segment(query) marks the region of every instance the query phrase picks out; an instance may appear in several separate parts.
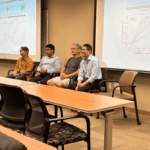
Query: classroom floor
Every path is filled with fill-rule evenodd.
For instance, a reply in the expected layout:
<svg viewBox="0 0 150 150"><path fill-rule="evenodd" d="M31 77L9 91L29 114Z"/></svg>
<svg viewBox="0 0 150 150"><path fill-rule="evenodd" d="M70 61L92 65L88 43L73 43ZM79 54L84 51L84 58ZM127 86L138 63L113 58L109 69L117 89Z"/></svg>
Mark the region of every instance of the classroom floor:
<svg viewBox="0 0 150 150"><path fill-rule="evenodd" d="M122 110L117 110L114 112L113 127L113 137L112 150L150 150L150 117L140 115L140 117L141 125L137 125L136 120L135 114L133 113L126 112L127 116L127 120L123 118ZM103 150L104 148L104 128L105 118L101 115L100 114L100 119L96 119L96 114L92 115L94 116L89 116L91 124L91 150ZM65 150L87 150L87 144L84 142L79 142L77 143L76 143L65 145ZM69 121L70 123L75 125L86 131L85 121L82 119L74 119ZM76 115L77 113L72 111L68 109L63 108L64 116ZM47 106L49 112L53 114L53 106ZM59 150L61 150L61 147L59 147Z"/></svg>

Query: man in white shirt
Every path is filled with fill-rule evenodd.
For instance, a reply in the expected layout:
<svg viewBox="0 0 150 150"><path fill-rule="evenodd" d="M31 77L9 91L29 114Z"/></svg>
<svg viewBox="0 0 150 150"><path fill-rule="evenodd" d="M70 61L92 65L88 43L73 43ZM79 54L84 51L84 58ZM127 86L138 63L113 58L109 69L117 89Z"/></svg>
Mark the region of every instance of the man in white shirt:
<svg viewBox="0 0 150 150"><path fill-rule="evenodd" d="M38 67L37 66L37 71L39 71L40 75L37 76L30 79L29 81L34 82L38 82L39 80L41 84L45 84L47 83L47 79L48 81L51 77L50 74L52 73L56 73L60 71L61 65L61 59L53 53L55 53L55 46L51 44L47 44L49 45L46 45L46 56L43 57Z"/></svg>

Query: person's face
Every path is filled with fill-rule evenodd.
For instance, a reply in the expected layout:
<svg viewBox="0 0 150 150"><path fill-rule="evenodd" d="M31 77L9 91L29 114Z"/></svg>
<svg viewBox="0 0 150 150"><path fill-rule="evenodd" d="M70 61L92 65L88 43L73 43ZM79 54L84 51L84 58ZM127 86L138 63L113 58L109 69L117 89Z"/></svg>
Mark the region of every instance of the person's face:
<svg viewBox="0 0 150 150"><path fill-rule="evenodd" d="M48 47L46 47L46 55L50 57L53 56L54 52L53 54L53 50Z"/></svg>
<svg viewBox="0 0 150 150"><path fill-rule="evenodd" d="M20 54L22 57L26 57L28 54L28 52L21 49L20 50Z"/></svg>
<svg viewBox="0 0 150 150"><path fill-rule="evenodd" d="M71 52L73 56L75 56L79 54L80 53L80 49L76 48L78 47L74 45L71 47Z"/></svg>
<svg viewBox="0 0 150 150"><path fill-rule="evenodd" d="M91 53L91 51L88 51L85 46L83 46L81 52L82 57L86 59L88 58L88 57Z"/></svg>

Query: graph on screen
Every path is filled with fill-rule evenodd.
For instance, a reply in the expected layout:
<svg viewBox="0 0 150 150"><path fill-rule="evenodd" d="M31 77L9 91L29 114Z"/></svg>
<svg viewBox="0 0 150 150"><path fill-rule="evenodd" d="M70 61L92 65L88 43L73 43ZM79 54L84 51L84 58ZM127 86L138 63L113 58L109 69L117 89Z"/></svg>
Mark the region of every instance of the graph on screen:
<svg viewBox="0 0 150 150"><path fill-rule="evenodd" d="M137 53L143 53L141 52L149 53L150 51L150 41L149 43L150 35L150 14L136 14L132 15L128 15L124 22L123 23L122 28L123 26L122 39L122 43L123 43L125 48L129 50L130 48L130 50L134 49L136 52Z"/></svg>

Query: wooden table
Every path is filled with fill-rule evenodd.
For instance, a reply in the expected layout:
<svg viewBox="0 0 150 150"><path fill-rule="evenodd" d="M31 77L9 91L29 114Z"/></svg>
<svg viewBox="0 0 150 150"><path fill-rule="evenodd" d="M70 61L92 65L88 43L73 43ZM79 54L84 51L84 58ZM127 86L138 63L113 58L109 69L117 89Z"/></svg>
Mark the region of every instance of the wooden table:
<svg viewBox="0 0 150 150"><path fill-rule="evenodd" d="M9 78L1 77L0 78L0 83L2 83L6 84L19 86L32 84L36 84L37 83L27 81L19 80Z"/></svg>
<svg viewBox="0 0 150 150"><path fill-rule="evenodd" d="M114 98L105 96L92 94L83 92L76 91L54 87L40 84L35 84L37 85L25 85L20 87L25 90L27 93L35 95L40 97L47 103L53 104L59 106L60 106L71 109L78 110L82 112L89 113L95 113L108 110L110 111L105 114L105 124L104 143L104 150L112 150L112 134L113 114L113 109L125 106L126 105L134 103L131 101Z"/></svg>
<svg viewBox="0 0 150 150"><path fill-rule="evenodd" d="M7 135L19 141L24 144L27 148L27 150L56 150L56 148L48 145L39 141L32 139L29 137L27 137L23 135L9 129L4 127L0 126L0 132L2 132L2 133Z"/></svg>

